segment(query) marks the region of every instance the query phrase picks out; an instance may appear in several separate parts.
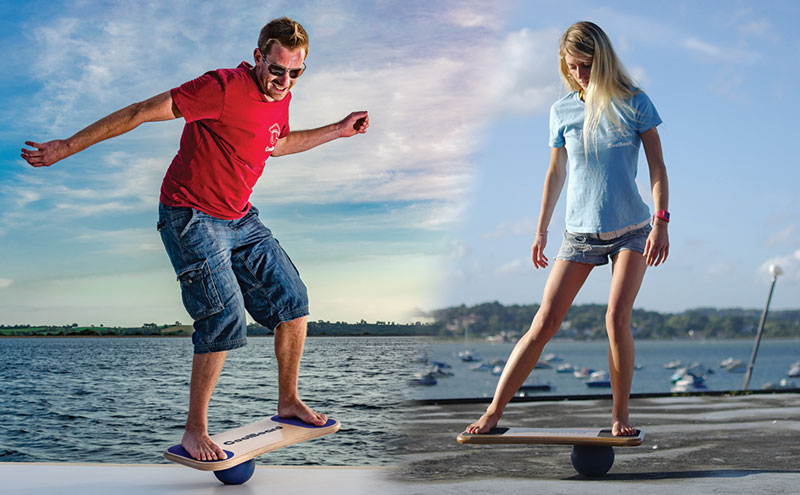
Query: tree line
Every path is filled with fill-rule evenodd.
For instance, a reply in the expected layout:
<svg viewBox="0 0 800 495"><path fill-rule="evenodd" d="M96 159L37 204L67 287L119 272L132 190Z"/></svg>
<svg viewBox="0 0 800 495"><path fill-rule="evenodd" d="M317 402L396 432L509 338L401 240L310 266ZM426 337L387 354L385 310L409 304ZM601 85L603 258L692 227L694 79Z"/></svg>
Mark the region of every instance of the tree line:
<svg viewBox="0 0 800 495"><path fill-rule="evenodd" d="M632 319L632 331L638 339L708 338L713 339L751 337L755 335L762 311L755 309L736 309L697 308L677 313L662 313L634 308ZM441 326L439 336L444 337L477 337L497 335L502 333L519 335L527 330L534 314L539 308L538 304L522 305L502 305L498 301L469 306L463 305L434 311L433 316ZM582 340L605 338L605 319L606 305L594 304L584 304L571 307L557 336ZM800 310L769 311L763 334L764 337L800 337Z"/></svg>
<svg viewBox="0 0 800 495"><path fill-rule="evenodd" d="M308 322L308 336L428 336L442 338L482 338L497 335L504 335L510 338L525 332L539 306L535 304L525 305L504 305L498 302L489 302L470 306L463 305L435 310L431 313L432 323L401 323L378 321L371 323L364 320L356 323L317 320ZM730 309L698 308L676 313L662 313L637 309L633 310L632 331L637 339L665 339L698 338L702 339L747 338L755 335L762 311L755 309ZM79 326L75 323L61 326L0 325L0 336L189 336L193 330L191 326L176 322L171 324L146 323L139 327L108 327L103 325ZM605 339L605 306L597 303L571 306L557 337L581 340ZM765 338L789 337L800 338L800 310L783 310L769 312L764 331ZM258 324L248 324L247 332L249 336L271 335L272 331Z"/></svg>

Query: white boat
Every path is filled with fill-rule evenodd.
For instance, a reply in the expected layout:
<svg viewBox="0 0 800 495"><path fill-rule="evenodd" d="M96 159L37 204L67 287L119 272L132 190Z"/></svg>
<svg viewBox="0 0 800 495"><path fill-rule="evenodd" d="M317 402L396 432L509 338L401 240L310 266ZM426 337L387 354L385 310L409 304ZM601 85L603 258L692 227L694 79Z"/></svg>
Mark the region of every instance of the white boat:
<svg viewBox="0 0 800 495"><path fill-rule="evenodd" d="M610 388L611 386L610 380L607 372L603 370L592 372L588 380L585 382L588 387L593 388Z"/></svg>
<svg viewBox="0 0 800 495"><path fill-rule="evenodd" d="M559 362L563 361L563 358L559 356L554 353L548 353L541 358L542 361L549 362L547 363Z"/></svg>
<svg viewBox="0 0 800 495"><path fill-rule="evenodd" d="M488 363L484 362L480 362L482 363L473 364L468 368L472 371L491 371L494 367Z"/></svg>
<svg viewBox="0 0 800 495"><path fill-rule="evenodd" d="M477 362L481 360L480 356L472 350L467 349L458 353L458 357L464 362Z"/></svg>
<svg viewBox="0 0 800 495"><path fill-rule="evenodd" d="M704 378L687 374L672 385L671 390L673 392L694 392L707 390Z"/></svg>
<svg viewBox="0 0 800 495"><path fill-rule="evenodd" d="M668 363L664 365L665 370L666 369L675 369L679 368L682 364L682 360L676 360Z"/></svg>
<svg viewBox="0 0 800 495"><path fill-rule="evenodd" d="M503 365L497 365L492 368L491 374L498 376L502 374L504 367Z"/></svg>
<svg viewBox="0 0 800 495"><path fill-rule="evenodd" d="M439 378L440 377L450 377L455 376L453 372L443 369L437 365L435 365L429 368L428 372L431 376Z"/></svg>
<svg viewBox="0 0 800 495"><path fill-rule="evenodd" d="M720 367L727 369L728 372L738 373L742 373L746 371L746 366L744 362L740 360L730 357L720 362Z"/></svg>
<svg viewBox="0 0 800 495"><path fill-rule="evenodd" d="M796 378L800 377L800 361L793 363L787 373L787 376L792 378Z"/></svg>
<svg viewBox="0 0 800 495"><path fill-rule="evenodd" d="M591 368L583 367L585 368L577 369L577 367L573 373L575 377L575 378L582 379L588 379L590 376L595 370Z"/></svg>
<svg viewBox="0 0 800 495"><path fill-rule="evenodd" d="M430 373L423 374L419 373L414 375L415 376L407 381L408 385L415 386L429 386L436 385L437 381L435 377Z"/></svg>
<svg viewBox="0 0 800 495"><path fill-rule="evenodd" d="M523 397L525 397L537 393L551 391L552 389L550 382L543 380L536 376L531 376L519 389L517 395Z"/></svg>
<svg viewBox="0 0 800 495"><path fill-rule="evenodd" d="M572 373L575 371L575 367L569 363L565 363L560 365L556 368L556 372L559 373Z"/></svg>
<svg viewBox="0 0 800 495"><path fill-rule="evenodd" d="M782 378L778 383L768 382L763 385L762 389L768 390L789 389L793 389L798 388L796 384L792 381L786 378Z"/></svg>

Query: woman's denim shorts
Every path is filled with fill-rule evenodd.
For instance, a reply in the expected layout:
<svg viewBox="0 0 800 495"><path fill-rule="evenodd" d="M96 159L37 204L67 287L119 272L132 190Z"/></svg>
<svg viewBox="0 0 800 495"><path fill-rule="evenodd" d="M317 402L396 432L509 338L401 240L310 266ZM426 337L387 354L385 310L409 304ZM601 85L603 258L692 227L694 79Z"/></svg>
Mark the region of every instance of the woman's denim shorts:
<svg viewBox="0 0 800 495"><path fill-rule="evenodd" d="M643 254L648 236L652 229L649 224L643 227L629 232L611 240L601 240L597 234L573 233L568 231L564 233L563 240L556 259L598 265L604 265L622 250L632 250Z"/></svg>

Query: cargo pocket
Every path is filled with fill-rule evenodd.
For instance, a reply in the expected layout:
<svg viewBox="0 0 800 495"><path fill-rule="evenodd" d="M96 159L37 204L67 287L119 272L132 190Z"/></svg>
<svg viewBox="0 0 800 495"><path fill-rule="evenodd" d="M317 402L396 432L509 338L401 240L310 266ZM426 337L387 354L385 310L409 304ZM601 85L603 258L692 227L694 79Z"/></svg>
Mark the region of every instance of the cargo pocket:
<svg viewBox="0 0 800 495"><path fill-rule="evenodd" d="M186 268L177 276L181 287L183 303L187 311L194 320L198 320L209 317L222 311L223 307L219 293L210 272L207 260Z"/></svg>

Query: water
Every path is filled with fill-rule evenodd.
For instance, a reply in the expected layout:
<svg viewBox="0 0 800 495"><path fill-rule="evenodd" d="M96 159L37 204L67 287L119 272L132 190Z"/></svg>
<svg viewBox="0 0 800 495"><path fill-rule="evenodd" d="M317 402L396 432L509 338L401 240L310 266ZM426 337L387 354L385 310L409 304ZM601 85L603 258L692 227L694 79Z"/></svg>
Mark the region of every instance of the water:
<svg viewBox="0 0 800 495"><path fill-rule="evenodd" d="M191 342L184 338L52 338L28 339L0 338L0 462L78 462L163 463L162 450L181 439L187 406L192 354ZM491 397L498 377L486 372L474 372L454 355L465 348L464 343L430 342L414 338L366 337L316 337L307 339L300 377L300 395L309 405L343 422L339 433L306 442L259 457L258 463L288 465L390 465L402 438L396 411L405 399ZM210 405L209 420L212 433L239 426L276 414L277 374L272 338L251 338L247 347L230 353ZM671 360L700 361L715 371L706 382L711 390L739 390L745 375L718 369L719 362L728 356L748 362L753 341L638 341L636 360L644 366L634 377L633 393L669 392L671 371L662 366ZM800 340L763 340L750 387L759 389L765 381L779 381L794 361L800 360ZM544 351L556 353L573 365L607 369L606 342L553 342ZM451 363L455 375L431 387L407 387L406 380L426 366L412 360L421 346L431 359ZM546 395L609 393L607 389L590 389L571 375L558 374L553 370L536 370L536 375L556 387ZM506 359L514 344L490 344L482 341L469 343L484 359Z"/></svg>
<svg viewBox="0 0 800 495"><path fill-rule="evenodd" d="M187 410L192 351L189 339L141 338L130 339L88 338L7 339L0 339L0 462L79 462L162 463L162 450L180 440ZM300 375L300 395L311 407L341 421L342 427L337 434L298 444L259 458L259 463L289 465L378 465L390 463L392 446L401 433L394 428L391 414L408 395L400 377L409 375L409 358L420 342L414 338L316 337L307 339ZM240 426L277 413L277 371L272 338L250 338L247 347L230 352L210 405L209 422L211 433Z"/></svg>
<svg viewBox="0 0 800 495"><path fill-rule="evenodd" d="M722 391L741 390L745 373L730 373L718 364L729 356L748 364L753 346L753 340L720 340L716 341L640 341L636 343L636 362L643 367L635 372L631 393L657 393L670 392L672 371L663 367L670 361L680 360L687 364L699 362L714 372L707 375L706 384L709 390ZM483 360L507 359L513 347L513 343L490 343L483 341L473 341L468 344L435 342L425 345L426 354L431 361L442 361L451 365L454 376L438 379L437 385L413 387L414 398L425 399L493 397L498 377L487 371L473 371L469 369L474 363L464 363L457 357L457 353L468 348L478 353ZM765 382L777 382L784 377L793 362L800 360L800 339L769 339L761 342L749 389L760 389ZM588 367L600 370L608 370L607 353L607 342L601 341L586 342L552 341L545 347L544 354L554 353L563 358L564 362L579 367ZM550 383L553 388L550 392L537 392L537 395L570 395L610 393L610 389L592 389L571 374L556 373L555 368L534 370L534 375L539 379ZM426 364L416 363L417 372L423 371ZM800 379L793 379L796 386L800 387Z"/></svg>

